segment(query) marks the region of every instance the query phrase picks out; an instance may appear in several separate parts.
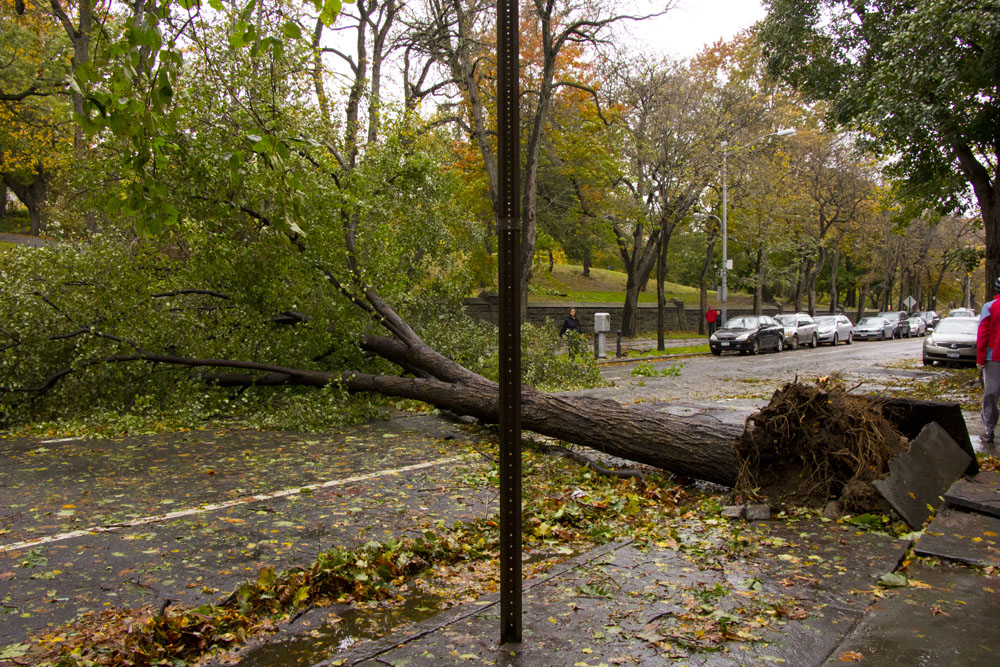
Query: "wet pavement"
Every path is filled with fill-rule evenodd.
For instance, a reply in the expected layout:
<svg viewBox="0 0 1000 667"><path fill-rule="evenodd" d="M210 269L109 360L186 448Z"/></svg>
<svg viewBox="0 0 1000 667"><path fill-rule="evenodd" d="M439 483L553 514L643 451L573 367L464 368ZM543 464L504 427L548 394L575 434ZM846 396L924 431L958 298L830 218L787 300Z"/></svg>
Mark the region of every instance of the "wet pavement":
<svg viewBox="0 0 1000 667"><path fill-rule="evenodd" d="M818 518L738 524L730 532L743 548L699 541L705 517L691 517L671 543L615 542L578 555L525 582L523 643L498 647L499 612L496 594L446 609L424 592L396 610L350 608L347 604L312 610L275 635L248 646L240 656L246 665L414 665L469 664L594 667L601 665L929 664L996 665L993 624L1000 615L1000 585L994 569L950 563L949 558L914 559L907 551L913 544ZM479 436L434 415L408 416L327 435L205 431L116 440L0 440L0 645L97 609L174 601L190 605L214 601L267 565L279 568L306 563L331 544L360 544L370 538L406 534L434 522L484 517L496 513L496 491L470 483L489 464L473 449ZM655 363L684 365L681 376L633 377L627 364L604 367L618 387L586 391L628 402L656 402L658 409L681 415L701 413L736 424L766 402L774 388L807 369L811 377L839 370L863 391L891 385L898 378L918 382L935 377L933 372L885 366L919 355L919 342L908 340L749 357L694 357ZM987 550L994 547L995 530L960 536ZM979 422L966 415L973 434Z"/></svg>
<svg viewBox="0 0 1000 667"><path fill-rule="evenodd" d="M450 522L488 516L496 510L496 491L468 485L469 474L489 465L469 448L472 440L461 428L435 416L398 417L331 435L214 431L187 432L118 440L0 440L0 456L5 462L0 479L0 546L0 646L84 614L111 607L157 606L166 601L194 605L213 602L270 565L278 570L310 562L330 545L359 545L370 539L409 534L442 519Z"/></svg>

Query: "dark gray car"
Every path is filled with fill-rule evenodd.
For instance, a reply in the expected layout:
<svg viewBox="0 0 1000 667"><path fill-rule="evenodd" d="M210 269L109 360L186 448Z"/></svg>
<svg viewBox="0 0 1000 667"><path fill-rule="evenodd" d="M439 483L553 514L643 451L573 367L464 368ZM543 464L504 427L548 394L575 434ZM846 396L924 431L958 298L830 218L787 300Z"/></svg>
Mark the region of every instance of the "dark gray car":
<svg viewBox="0 0 1000 667"><path fill-rule="evenodd" d="M893 338L897 338L910 337L910 327L908 321L908 316L906 312L902 311L884 311L878 313L878 316L887 319L893 326Z"/></svg>

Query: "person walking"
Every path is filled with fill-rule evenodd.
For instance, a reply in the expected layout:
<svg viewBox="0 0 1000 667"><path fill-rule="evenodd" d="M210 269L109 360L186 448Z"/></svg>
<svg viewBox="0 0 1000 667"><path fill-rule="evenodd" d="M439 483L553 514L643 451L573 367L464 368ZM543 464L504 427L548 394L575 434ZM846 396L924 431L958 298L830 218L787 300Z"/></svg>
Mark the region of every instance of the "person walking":
<svg viewBox="0 0 1000 667"><path fill-rule="evenodd" d="M574 331L582 335L582 328L580 323L576 316L576 308L571 308L563 323L559 334L561 338L567 331Z"/></svg>
<svg viewBox="0 0 1000 667"><path fill-rule="evenodd" d="M1000 399L1000 276L994 284L994 298L983 305L977 332L977 350L976 359L977 367L981 370L984 388L981 416L985 429L984 435L980 437L981 442L988 444L994 443L994 434L998 418L998 399Z"/></svg>
<svg viewBox="0 0 1000 667"><path fill-rule="evenodd" d="M710 337L716 330L718 325L718 321L720 313L715 308L710 306L705 313L705 318L708 325L708 333Z"/></svg>

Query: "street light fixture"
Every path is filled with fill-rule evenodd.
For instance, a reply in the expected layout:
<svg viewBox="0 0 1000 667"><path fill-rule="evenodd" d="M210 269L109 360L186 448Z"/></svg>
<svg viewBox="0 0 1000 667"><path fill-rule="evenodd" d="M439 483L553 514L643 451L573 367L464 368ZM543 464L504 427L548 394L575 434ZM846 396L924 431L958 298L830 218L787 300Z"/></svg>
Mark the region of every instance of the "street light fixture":
<svg viewBox="0 0 1000 667"><path fill-rule="evenodd" d="M762 136L746 144L730 148L727 140L721 141L722 157L722 210L721 225L722 247L722 265L720 273L721 283L720 288L721 320L724 324L728 318L727 312L728 294L728 276L729 262L727 253L727 157L729 152L745 149L769 137L781 137L794 135L796 132L795 128L786 128Z"/></svg>

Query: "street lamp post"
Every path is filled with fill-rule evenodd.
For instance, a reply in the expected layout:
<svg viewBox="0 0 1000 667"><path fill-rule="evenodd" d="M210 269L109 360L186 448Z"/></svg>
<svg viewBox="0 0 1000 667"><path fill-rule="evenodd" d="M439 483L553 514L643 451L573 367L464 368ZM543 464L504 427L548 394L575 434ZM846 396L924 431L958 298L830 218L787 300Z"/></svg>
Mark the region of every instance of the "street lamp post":
<svg viewBox="0 0 1000 667"><path fill-rule="evenodd" d="M744 145L730 148L727 140L721 140L722 160L721 178L722 182L722 212L721 221L722 249L722 265L720 273L721 283L720 288L721 320L724 324L728 318L727 310L728 298L728 272L727 235L727 156L729 152L747 148L769 137L778 137L794 135L796 131L793 127L766 134Z"/></svg>

